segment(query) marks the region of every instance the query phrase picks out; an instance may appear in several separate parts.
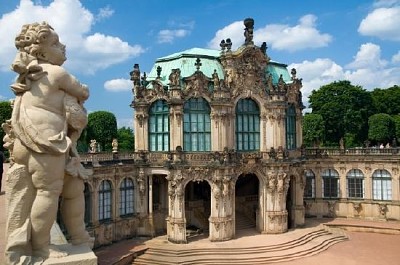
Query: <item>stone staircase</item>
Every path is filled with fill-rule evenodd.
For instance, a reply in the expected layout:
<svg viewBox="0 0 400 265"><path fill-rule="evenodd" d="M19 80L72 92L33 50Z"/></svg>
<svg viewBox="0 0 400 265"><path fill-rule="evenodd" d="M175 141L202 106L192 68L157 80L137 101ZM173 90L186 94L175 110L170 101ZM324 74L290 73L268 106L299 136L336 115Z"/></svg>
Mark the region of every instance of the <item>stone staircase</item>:
<svg viewBox="0 0 400 265"><path fill-rule="evenodd" d="M248 217L244 214L238 211L236 211L235 214L235 223L236 231L241 230L253 228L257 227L256 226L255 220L253 220Z"/></svg>
<svg viewBox="0 0 400 265"><path fill-rule="evenodd" d="M310 229L305 233L287 241L278 243L268 242L269 235L256 235L261 240L248 240L242 244L224 244L218 245L212 242L205 244L191 244L177 245L164 241L153 245L149 244L147 249L144 254L136 258L132 263L136 265L174 265L178 264L195 265L203 264L222 265L226 264L233 265L263 264L274 263L293 260L317 254L335 244L347 240L346 235L340 230L332 230L319 226L318 228ZM209 246L215 244L214 248Z"/></svg>

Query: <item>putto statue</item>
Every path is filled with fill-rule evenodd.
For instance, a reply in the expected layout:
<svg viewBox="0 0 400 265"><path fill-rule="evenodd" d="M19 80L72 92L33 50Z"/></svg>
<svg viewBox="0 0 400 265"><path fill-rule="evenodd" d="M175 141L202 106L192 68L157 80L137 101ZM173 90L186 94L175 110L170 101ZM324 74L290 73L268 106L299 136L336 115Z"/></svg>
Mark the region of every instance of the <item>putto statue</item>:
<svg viewBox="0 0 400 265"><path fill-rule="evenodd" d="M70 237L70 243L74 245L86 244L92 246L93 240L86 231L84 221L84 181L87 175L80 162L75 143L87 122L87 116L83 104L90 94L88 88L67 72L61 65L66 61L65 46L60 42L57 34L49 24L44 22L24 25L15 40L15 44L18 51L11 68L18 74L17 81L11 87L16 96L13 107L12 119L2 126L6 129L5 145L12 154L13 163L7 173L7 184L6 191L8 203L7 230L7 239L5 253L7 264L38 264L50 257L58 258L68 255L50 244L50 230L56 219L58 209L59 197L62 196L61 215Z"/></svg>

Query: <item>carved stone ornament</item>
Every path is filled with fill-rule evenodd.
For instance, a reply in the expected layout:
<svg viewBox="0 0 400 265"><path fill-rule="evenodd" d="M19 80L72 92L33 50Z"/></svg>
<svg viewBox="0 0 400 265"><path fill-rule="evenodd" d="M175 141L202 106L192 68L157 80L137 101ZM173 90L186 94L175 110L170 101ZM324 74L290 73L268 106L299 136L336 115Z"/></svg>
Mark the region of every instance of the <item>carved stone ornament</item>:
<svg viewBox="0 0 400 265"><path fill-rule="evenodd" d="M183 91L183 93L186 98L195 97L200 97L201 95L205 95L209 97L211 96L211 94L209 90L209 85L212 81L211 79L206 76L200 71L196 71L194 74L188 77L184 78L185 88Z"/></svg>

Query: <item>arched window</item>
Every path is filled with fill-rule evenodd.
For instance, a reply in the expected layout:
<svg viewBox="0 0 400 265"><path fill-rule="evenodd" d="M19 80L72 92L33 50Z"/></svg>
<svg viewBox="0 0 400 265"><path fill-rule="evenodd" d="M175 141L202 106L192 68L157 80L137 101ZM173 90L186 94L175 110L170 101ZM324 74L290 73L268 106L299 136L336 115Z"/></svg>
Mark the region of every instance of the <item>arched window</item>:
<svg viewBox="0 0 400 265"><path fill-rule="evenodd" d="M287 150L296 149L296 112L295 108L293 104L290 104L286 112L286 146Z"/></svg>
<svg viewBox="0 0 400 265"><path fill-rule="evenodd" d="M361 170L357 169L351 169L347 174L347 194L348 198L353 198L360 199L364 198L364 176Z"/></svg>
<svg viewBox="0 0 400 265"><path fill-rule="evenodd" d="M162 100L156 100L151 106L149 113L149 147L150 151L169 151L169 109L166 101Z"/></svg>
<svg viewBox="0 0 400 265"><path fill-rule="evenodd" d="M84 219L86 226L89 226L91 224L92 220L91 212L92 206L91 194L90 187L86 182L84 185L84 192L85 206L85 210Z"/></svg>
<svg viewBox="0 0 400 265"><path fill-rule="evenodd" d="M315 198L315 176L312 170L306 170L305 173L306 180L304 192L304 198Z"/></svg>
<svg viewBox="0 0 400 265"><path fill-rule="evenodd" d="M239 151L258 151L260 147L260 114L258 106L256 102L251 99L240 99L236 106L236 149Z"/></svg>
<svg viewBox="0 0 400 265"><path fill-rule="evenodd" d="M134 189L133 182L130 178L126 178L121 182L120 189L120 216L125 216L132 215L134 210Z"/></svg>
<svg viewBox="0 0 400 265"><path fill-rule="evenodd" d="M392 198L392 184L391 177L390 173L386 170L375 170L372 176L373 184L373 199L376 200L391 200Z"/></svg>
<svg viewBox="0 0 400 265"><path fill-rule="evenodd" d="M211 130L210 113L211 111L208 102L202 98L192 98L185 102L184 107L184 129L183 127L184 144L183 149L186 151L211 151Z"/></svg>
<svg viewBox="0 0 400 265"><path fill-rule="evenodd" d="M323 188L323 197L326 198L338 198L339 196L339 175L337 171L333 169L328 169L323 171L322 176L323 184L322 182Z"/></svg>
<svg viewBox="0 0 400 265"><path fill-rule="evenodd" d="M107 180L103 180L100 185L98 194L99 192L98 203L99 201L98 210L98 217L99 221L106 221L111 219L112 217L112 195L111 182Z"/></svg>

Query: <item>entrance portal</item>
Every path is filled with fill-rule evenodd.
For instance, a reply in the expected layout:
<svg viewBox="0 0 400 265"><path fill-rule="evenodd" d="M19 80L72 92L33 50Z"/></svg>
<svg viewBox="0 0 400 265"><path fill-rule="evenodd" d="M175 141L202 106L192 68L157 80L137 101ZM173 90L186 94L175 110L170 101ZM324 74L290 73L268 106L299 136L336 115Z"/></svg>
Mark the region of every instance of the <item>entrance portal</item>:
<svg viewBox="0 0 400 265"><path fill-rule="evenodd" d="M190 181L186 186L185 191L185 207L186 229L186 238L189 239L194 236L202 234L208 234L209 228L209 219L211 212L211 190L210 186L207 181L198 182L194 182Z"/></svg>
<svg viewBox="0 0 400 265"><path fill-rule="evenodd" d="M167 230L165 220L168 215L168 182L166 179L166 175L153 175L152 181L153 183L152 191L153 203L153 208L154 228L156 234L165 234Z"/></svg>
<svg viewBox="0 0 400 265"><path fill-rule="evenodd" d="M235 227L236 231L246 229L252 228L256 228L256 222L258 213L259 199L259 182L258 177L254 174L244 174L239 176L235 186Z"/></svg>

